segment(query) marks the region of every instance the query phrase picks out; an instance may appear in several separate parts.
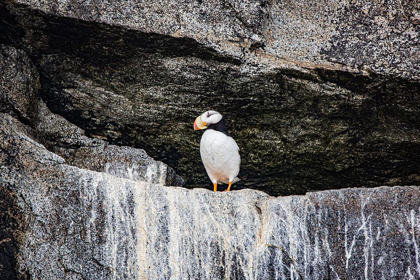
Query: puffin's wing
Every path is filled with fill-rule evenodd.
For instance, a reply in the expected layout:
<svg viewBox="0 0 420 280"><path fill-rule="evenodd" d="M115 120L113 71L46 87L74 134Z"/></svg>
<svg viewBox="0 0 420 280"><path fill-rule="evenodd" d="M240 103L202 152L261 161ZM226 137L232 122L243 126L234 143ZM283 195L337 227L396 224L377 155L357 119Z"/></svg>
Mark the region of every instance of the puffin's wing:
<svg viewBox="0 0 420 280"><path fill-rule="evenodd" d="M232 168L232 173L234 174L234 178L233 178L230 180L234 183L240 180L237 177L238 173L239 173L241 161L241 158L239 153L240 149L235 140L231 137L229 137L233 143L232 145L234 152L232 150L231 160L230 160Z"/></svg>

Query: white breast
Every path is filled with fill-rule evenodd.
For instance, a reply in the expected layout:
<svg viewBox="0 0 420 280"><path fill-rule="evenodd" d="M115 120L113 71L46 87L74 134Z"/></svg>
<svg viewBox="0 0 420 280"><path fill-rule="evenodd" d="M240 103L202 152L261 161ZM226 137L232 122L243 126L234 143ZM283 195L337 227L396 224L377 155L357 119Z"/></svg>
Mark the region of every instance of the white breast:
<svg viewBox="0 0 420 280"><path fill-rule="evenodd" d="M228 136L221 132L209 129L202 136L200 144L200 152L202 160L208 175L213 183L219 182L228 183L229 181L233 181L238 174L240 169L240 163L241 161L239 153L239 148L235 141L232 137Z"/></svg>

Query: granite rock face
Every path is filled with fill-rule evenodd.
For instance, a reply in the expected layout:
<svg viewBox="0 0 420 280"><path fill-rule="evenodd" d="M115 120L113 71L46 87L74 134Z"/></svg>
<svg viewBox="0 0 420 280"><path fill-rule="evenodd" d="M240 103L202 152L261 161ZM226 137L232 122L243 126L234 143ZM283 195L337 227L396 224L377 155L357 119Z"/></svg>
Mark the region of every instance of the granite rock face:
<svg viewBox="0 0 420 280"><path fill-rule="evenodd" d="M410 78L420 79L420 67L417 62L419 55L419 27L420 17L418 4L415 0L406 1L396 0L374 3L363 1L336 1L332 0L320 1L311 0L300 3L285 1L278 3L264 0L252 1L177 1L173 0L161 1L126 1L122 3L113 1L104 1L100 4L89 1L60 0L55 1L18 0L12 1L56 16L79 19L90 22L96 22L140 31L144 33L154 33L189 38L232 56L249 59L261 65L260 56L274 56L270 59L285 58L299 62L314 62L322 64L333 64L337 62L350 68L361 68L383 74L390 74Z"/></svg>
<svg viewBox="0 0 420 280"><path fill-rule="evenodd" d="M2 206L8 211L1 212L1 264L0 275L6 279L357 279L416 279L420 277L420 267L418 261L420 213L420 187L382 187L370 189L347 189L318 192L305 195L275 198L254 190L243 190L226 193L215 193L208 190L167 187L143 181L135 181L67 165L63 158L51 152L33 139L32 130L9 115L2 114L0 119L2 130L0 142L1 148L0 177ZM12 255L5 255L6 249L14 251Z"/></svg>
<svg viewBox="0 0 420 280"><path fill-rule="evenodd" d="M169 1L150 3L146 1L103 2L6 0L0 4L2 19L0 26L1 41L26 51L39 72L41 85L40 96L51 111L63 117L84 130L87 136L105 140L111 144L145 149L151 156L172 166L186 181L186 187L211 185L200 161L198 149L200 134L192 132L192 123L196 116L208 109L218 109L227 119L231 135L237 140L242 152L241 180L235 188L258 188L272 195L303 194L309 190L363 186L419 184L420 126L419 63L419 11L415 1L389 1L378 3L359 1L306 1L302 3L259 1Z"/></svg>
<svg viewBox="0 0 420 280"><path fill-rule="evenodd" d="M183 179L164 163L156 161L149 157L144 150L111 145L103 140L85 137L83 130L73 125L63 118L50 112L38 95L39 85L39 74L26 54L12 47L1 46L1 66L5 74L2 78L0 117L0 279L64 279L64 271L66 276L72 278L72 266L63 265L68 260L74 265L73 260L81 255L93 256L101 243L96 238L108 238L107 232L113 226L113 222L123 225L126 221L114 220L106 222L106 217L99 217L96 221L98 228L93 243L78 241L73 241L72 226L79 228L87 214L80 213L80 209L98 216L107 207L102 195L96 197L98 204L93 205L92 212L78 203L79 197L74 197L74 189L80 180L85 181L83 172L91 171L114 179L126 178L129 185L133 180L164 185L172 185L183 184ZM77 264L87 261L86 268L94 279L102 279L105 272L98 272L94 269L98 264L91 264L98 259L92 256L92 259L81 258ZM74 166L82 167L81 171L69 177L63 175L70 170L80 170ZM70 242L64 249L70 251L60 251L60 240ZM111 196L121 196L113 187L108 190L114 192ZM132 252L133 248L128 246L125 250ZM130 275L131 268L127 268L126 275ZM88 182L86 192L92 188Z"/></svg>
<svg viewBox="0 0 420 280"><path fill-rule="evenodd" d="M1 87L0 100L0 112L6 112L19 118L26 123L33 123L37 115L39 96L38 92L40 85L37 71L27 55L24 51L15 49L14 47L4 45L0 45L0 83Z"/></svg>
<svg viewBox="0 0 420 280"><path fill-rule="evenodd" d="M4 0L0 4L0 279L391 279L419 279L420 197L419 180L420 153L419 128L418 9L414 1L377 3L319 1L273 3L268 1L164 2L105 2ZM203 188L190 189L172 186L203 186L208 182L198 156L199 135L192 132L192 122L197 115L210 107L221 111L229 121L232 135L238 140L243 156L242 181L234 189L253 187L270 193L250 189L215 194ZM379 186L385 184L396 187L344 188L350 186ZM298 196L275 197L270 194L305 194ZM344 189L313 192L306 191L330 188Z"/></svg>
<svg viewBox="0 0 420 280"><path fill-rule="evenodd" d="M86 137L84 131L76 126L70 123L62 117L51 113L42 100L39 105L37 121L35 129L38 139L51 151L63 157L68 164L76 166L80 168L111 174L115 176L128 179L145 181L162 185L179 186L184 184L184 179L176 174L172 168L161 162L156 161L149 157L145 151L127 146L122 146L109 145L109 143L100 139Z"/></svg>

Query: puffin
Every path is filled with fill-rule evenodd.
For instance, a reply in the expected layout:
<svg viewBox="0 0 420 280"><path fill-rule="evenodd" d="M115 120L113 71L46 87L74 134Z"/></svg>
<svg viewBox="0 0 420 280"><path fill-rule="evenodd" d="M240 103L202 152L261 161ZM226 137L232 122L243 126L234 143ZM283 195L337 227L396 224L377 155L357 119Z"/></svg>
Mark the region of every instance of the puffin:
<svg viewBox="0 0 420 280"><path fill-rule="evenodd" d="M228 184L228 187L226 191L230 191L231 185L240 180L237 176L240 169L241 159L238 146L234 139L228 134L226 122L222 115L218 111L209 110L197 117L194 122L194 130L202 130L207 129L203 134L200 143L200 153L202 161L209 178L213 184L214 192L217 192L217 187L218 183Z"/></svg>

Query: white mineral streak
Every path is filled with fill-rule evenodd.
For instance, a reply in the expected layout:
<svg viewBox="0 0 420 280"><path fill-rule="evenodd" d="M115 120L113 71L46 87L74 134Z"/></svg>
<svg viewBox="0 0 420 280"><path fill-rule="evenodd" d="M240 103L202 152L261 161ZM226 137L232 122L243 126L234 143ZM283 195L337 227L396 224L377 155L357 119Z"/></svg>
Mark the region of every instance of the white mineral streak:
<svg viewBox="0 0 420 280"><path fill-rule="evenodd" d="M125 178L136 181L143 181L151 183L155 182L160 185L165 185L167 166L161 162L153 161L147 163L148 164L144 175L141 172L143 166L134 162L126 163L119 163L113 162L111 163L107 162L104 166L104 172L120 178Z"/></svg>
<svg viewBox="0 0 420 280"><path fill-rule="evenodd" d="M255 208L255 200L267 196L261 192L245 191L238 197L237 192L229 193L216 193L203 189L188 190L183 188L163 188L159 186L145 184L146 190L137 202L140 211L141 221L144 225L138 227L139 244L140 279L217 279L222 278L235 279L236 269L243 269L248 267L251 253L256 246L260 220ZM250 280L249 271L245 271L247 276Z"/></svg>
<svg viewBox="0 0 420 280"><path fill-rule="evenodd" d="M152 162L154 163L150 163L147 167L145 179L148 182L158 182L158 185L165 185L165 183L167 167L166 165L159 162Z"/></svg>
<svg viewBox="0 0 420 280"><path fill-rule="evenodd" d="M23 207L31 207L33 212L30 229L25 233L24 244L20 253L20 271L29 271L34 279L255 279L378 279L379 274L384 279L420 279L419 252L419 222L420 218L418 202L407 206L396 204L382 209L381 193L395 193L395 197L403 196L406 189L418 191L418 187L405 187L366 189L352 189L311 193L307 195L274 198L256 190L246 190L216 193L205 189L188 189L163 186L120 178L108 174L84 170L62 164L61 169L64 178L55 186L30 185L21 191Z"/></svg>
<svg viewBox="0 0 420 280"><path fill-rule="evenodd" d="M136 279L138 274L137 247L136 229L138 224L134 213L134 193L137 189L136 182L119 178L103 173L94 172L63 165L62 172L67 174L59 188L51 189L42 189L35 184L27 187L27 192L23 193L24 201L37 201L30 205L33 213L32 227L26 232L24 243L20 255L25 265L21 270L29 270L34 279L96 279L125 279ZM51 271L41 270L39 267L46 267L46 262ZM95 271L94 267L100 267L101 273ZM54 275L50 274L52 270Z"/></svg>
<svg viewBox="0 0 420 280"><path fill-rule="evenodd" d="M411 209L410 212L410 219L411 229L412 243L414 248L415 254L416 267L415 269L417 273L414 274L420 275L420 271L419 254L419 245L417 240L416 239L416 234L418 237L419 233L420 227L419 215L414 212L417 212L413 209Z"/></svg>

